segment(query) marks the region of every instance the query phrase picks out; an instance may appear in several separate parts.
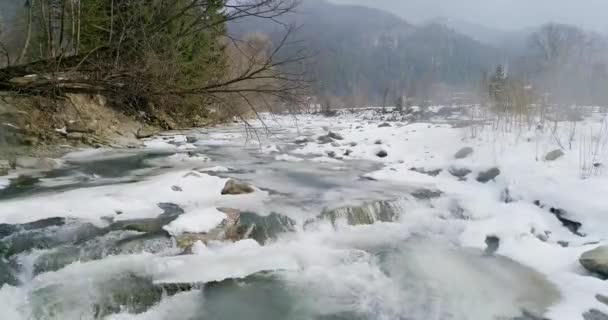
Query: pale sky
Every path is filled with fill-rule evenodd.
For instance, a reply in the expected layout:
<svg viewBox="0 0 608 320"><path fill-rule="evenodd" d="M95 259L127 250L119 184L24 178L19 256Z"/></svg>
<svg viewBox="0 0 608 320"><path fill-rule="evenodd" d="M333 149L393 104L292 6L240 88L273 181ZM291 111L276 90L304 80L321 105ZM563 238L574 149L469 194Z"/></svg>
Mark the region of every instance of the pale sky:
<svg viewBox="0 0 608 320"><path fill-rule="evenodd" d="M337 3L351 3L380 8L401 16L410 22L417 23L438 17L453 18L508 30L513 30L536 26L548 22L558 22L578 25L584 28L608 33L608 0L330 0Z"/></svg>

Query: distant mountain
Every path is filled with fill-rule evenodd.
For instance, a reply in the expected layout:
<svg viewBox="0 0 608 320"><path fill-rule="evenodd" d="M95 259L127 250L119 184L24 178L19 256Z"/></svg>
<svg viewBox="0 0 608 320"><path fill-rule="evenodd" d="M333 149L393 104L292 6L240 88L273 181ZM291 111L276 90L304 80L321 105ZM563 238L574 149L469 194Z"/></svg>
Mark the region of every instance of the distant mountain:
<svg viewBox="0 0 608 320"><path fill-rule="evenodd" d="M415 92L419 95L433 84L441 84L458 87L475 86L479 83L483 72L493 69L500 55L500 51L440 24L429 24L417 27L390 13L361 6L333 4L323 0L308 0L303 2L297 13L282 17L283 23L302 25L295 38L303 41L300 46L308 48L316 53L307 72L317 80L315 87L318 94L345 96L366 95L370 100L379 101L389 95L389 99L406 94L411 95ZM280 34L280 29L274 24L258 19L251 19L235 25L229 25L229 31L236 35L259 31L269 34L276 41Z"/></svg>

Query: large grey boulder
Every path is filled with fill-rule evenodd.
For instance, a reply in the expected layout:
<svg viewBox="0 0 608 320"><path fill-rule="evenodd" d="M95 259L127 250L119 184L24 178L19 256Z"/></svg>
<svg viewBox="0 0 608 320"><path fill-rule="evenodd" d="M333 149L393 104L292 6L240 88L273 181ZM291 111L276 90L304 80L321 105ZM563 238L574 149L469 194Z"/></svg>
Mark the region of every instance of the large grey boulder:
<svg viewBox="0 0 608 320"><path fill-rule="evenodd" d="M458 151L454 156L457 159L463 159L468 157L473 153L473 149L470 147L464 147Z"/></svg>
<svg viewBox="0 0 608 320"><path fill-rule="evenodd" d="M600 275L604 277L608 277L608 246L600 246L584 253L580 256L579 261L582 266L589 271Z"/></svg>
<svg viewBox="0 0 608 320"><path fill-rule="evenodd" d="M556 149L546 154L545 159L547 161L554 161L561 157L565 155L565 153L560 149Z"/></svg>

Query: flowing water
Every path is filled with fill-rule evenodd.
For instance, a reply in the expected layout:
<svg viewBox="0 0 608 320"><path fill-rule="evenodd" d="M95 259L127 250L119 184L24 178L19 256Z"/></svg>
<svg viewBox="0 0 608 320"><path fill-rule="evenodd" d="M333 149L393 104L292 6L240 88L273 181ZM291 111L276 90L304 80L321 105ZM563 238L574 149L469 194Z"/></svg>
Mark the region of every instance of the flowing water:
<svg viewBox="0 0 608 320"><path fill-rule="evenodd" d="M0 202L25 199L77 189L133 184L166 172L204 167L222 166L230 169L210 174L247 181L271 194L263 211L241 216L263 226L262 231L249 236L264 245L245 240L233 246L217 243L205 248L192 247L195 254L187 255L159 228L184 212L177 204L159 203L164 214L142 227L130 228L115 224L101 225L81 220L61 217L25 224L0 224L0 284L0 319L199 319L203 320L362 319L436 320L443 319L541 319L545 310L559 299L558 290L540 274L507 258L459 247L456 240L461 222L455 217L441 221L422 220L419 224L407 219L412 210L432 206L432 200L442 195L433 191L361 178L367 173L382 168L381 164L366 161L332 162L281 162L255 144L244 145L238 127L223 127L198 133L196 148L183 153L190 156L203 155L211 160L204 163L170 161L176 151L141 149L111 152L102 158L70 160L63 168L22 179L0 192ZM276 132L272 139L282 151L294 150L296 133L286 130ZM311 134L316 128L309 126L303 133Z"/></svg>

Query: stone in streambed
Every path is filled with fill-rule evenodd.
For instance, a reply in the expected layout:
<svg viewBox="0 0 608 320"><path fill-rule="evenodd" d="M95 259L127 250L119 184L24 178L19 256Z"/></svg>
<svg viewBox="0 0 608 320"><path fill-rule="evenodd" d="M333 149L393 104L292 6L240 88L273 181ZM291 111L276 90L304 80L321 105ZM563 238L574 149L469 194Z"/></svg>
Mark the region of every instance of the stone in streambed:
<svg viewBox="0 0 608 320"><path fill-rule="evenodd" d="M459 168L453 167L449 169L449 172L451 175L460 179L463 179L472 172L470 169L466 168Z"/></svg>
<svg viewBox="0 0 608 320"><path fill-rule="evenodd" d="M236 195L253 193L255 190L249 185L243 182L238 181L233 179L229 179L226 183L222 191L221 192L222 195Z"/></svg>
<svg viewBox="0 0 608 320"><path fill-rule="evenodd" d="M545 159L545 161L554 161L560 158L566 154L560 149L556 149L546 154Z"/></svg>
<svg viewBox="0 0 608 320"><path fill-rule="evenodd" d="M476 180L481 183L486 183L494 179L499 176L501 172L499 168L494 167L494 168L489 169L478 173L477 179Z"/></svg>
<svg viewBox="0 0 608 320"><path fill-rule="evenodd" d="M469 157L473 152L473 148L469 147L463 147L457 152L456 153L454 156L455 159L463 159Z"/></svg>
<svg viewBox="0 0 608 320"><path fill-rule="evenodd" d="M583 319L586 320L608 320L608 315L596 309L591 309L583 314Z"/></svg>
<svg viewBox="0 0 608 320"><path fill-rule="evenodd" d="M608 246L600 246L584 253L580 256L579 261L582 266L589 271L597 274L604 277L608 278Z"/></svg>

